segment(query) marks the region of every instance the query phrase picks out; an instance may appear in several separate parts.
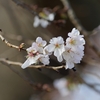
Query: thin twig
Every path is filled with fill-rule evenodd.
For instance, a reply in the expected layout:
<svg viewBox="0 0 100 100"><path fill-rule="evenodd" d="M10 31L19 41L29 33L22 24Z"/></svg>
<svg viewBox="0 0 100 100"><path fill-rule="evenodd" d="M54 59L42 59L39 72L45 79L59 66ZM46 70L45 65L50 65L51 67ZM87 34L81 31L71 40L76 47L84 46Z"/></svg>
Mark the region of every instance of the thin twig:
<svg viewBox="0 0 100 100"><path fill-rule="evenodd" d="M70 5L69 1L67 0L61 0L61 1L64 6L64 7L67 11L68 16L71 21L76 28L81 32L84 34L82 35L88 36L86 35L90 35L88 34L91 33L86 30L85 29L80 22L76 16L74 12L74 11Z"/></svg>
<svg viewBox="0 0 100 100"><path fill-rule="evenodd" d="M73 24L85 37L86 43L90 46L88 47L92 48L95 53L100 57L100 51L99 53L96 47L95 49L95 47L91 42L89 39L89 36L92 34L94 34L94 31L89 32L89 31L86 30L80 22L76 15L75 15L74 11L71 6L68 0L61 0L61 1L64 6L64 7L67 11L68 16L70 20Z"/></svg>
<svg viewBox="0 0 100 100"><path fill-rule="evenodd" d="M56 66L58 67L50 66L38 65L32 65L28 67L37 68L47 68L57 70L63 68L65 66ZM22 66L22 63L20 62L16 62L12 61L2 58L0 58L0 62L3 63L10 65Z"/></svg>
<svg viewBox="0 0 100 100"><path fill-rule="evenodd" d="M7 46L20 50L18 51L23 50L27 50L22 47L24 47L24 43L22 43L18 46L12 44L7 41L1 34L2 34L2 30L0 28L0 38Z"/></svg>
<svg viewBox="0 0 100 100"><path fill-rule="evenodd" d="M33 15L37 15L39 14L35 11L32 11L34 10L30 8L30 6L21 1L17 0L11 0L14 2L18 5L32 13Z"/></svg>

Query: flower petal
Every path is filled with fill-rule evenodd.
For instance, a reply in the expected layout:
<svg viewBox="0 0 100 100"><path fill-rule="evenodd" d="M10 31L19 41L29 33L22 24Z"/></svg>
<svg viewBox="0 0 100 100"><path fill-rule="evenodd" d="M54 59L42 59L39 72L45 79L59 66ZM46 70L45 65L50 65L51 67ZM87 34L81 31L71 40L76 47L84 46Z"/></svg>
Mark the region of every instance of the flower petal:
<svg viewBox="0 0 100 100"><path fill-rule="evenodd" d="M50 23L46 20L42 19L41 18L40 23L43 28L46 28L49 24Z"/></svg>
<svg viewBox="0 0 100 100"><path fill-rule="evenodd" d="M57 60L60 62L64 61L63 60L62 55L58 57L57 56Z"/></svg>
<svg viewBox="0 0 100 100"><path fill-rule="evenodd" d="M54 54L57 58L57 59L60 63L63 59L62 58L62 54L61 56L62 53L60 49L55 49Z"/></svg>
<svg viewBox="0 0 100 100"><path fill-rule="evenodd" d="M30 62L30 58L29 58L22 64L21 68L25 69L26 68L31 65Z"/></svg>
<svg viewBox="0 0 100 100"><path fill-rule="evenodd" d="M55 56L58 57L56 56L61 56L62 54L65 50L64 45L61 45L60 48L55 48L54 53Z"/></svg>
<svg viewBox="0 0 100 100"><path fill-rule="evenodd" d="M68 68L71 69L74 67L74 63L70 61L66 61L66 65L65 68L68 69Z"/></svg>
<svg viewBox="0 0 100 100"><path fill-rule="evenodd" d="M50 44L46 46L45 49L45 50L49 52L53 52L55 48L56 47L52 44Z"/></svg>
<svg viewBox="0 0 100 100"><path fill-rule="evenodd" d="M36 16L34 17L34 21L33 25L34 27L38 27L40 23L40 18L39 20L38 16Z"/></svg>
<svg viewBox="0 0 100 100"><path fill-rule="evenodd" d="M37 37L36 40L37 43L41 43L42 42L42 38L41 37Z"/></svg>
<svg viewBox="0 0 100 100"><path fill-rule="evenodd" d="M50 61L49 63L49 57L47 56L43 57L41 57L40 60L44 65L49 65Z"/></svg>

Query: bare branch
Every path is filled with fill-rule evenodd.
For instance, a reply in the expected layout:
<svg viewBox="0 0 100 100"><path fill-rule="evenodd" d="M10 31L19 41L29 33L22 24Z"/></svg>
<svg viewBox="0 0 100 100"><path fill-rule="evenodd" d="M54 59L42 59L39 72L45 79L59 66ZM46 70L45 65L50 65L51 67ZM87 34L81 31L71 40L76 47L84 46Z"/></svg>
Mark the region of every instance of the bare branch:
<svg viewBox="0 0 100 100"><path fill-rule="evenodd" d="M58 67L50 66L38 65L32 65L28 67L37 68L47 68L57 70L63 68L65 66L56 66ZM12 61L2 58L0 58L0 62L3 63L8 64L6 65L11 65L22 66L22 63L20 62L16 62Z"/></svg>
<svg viewBox="0 0 100 100"><path fill-rule="evenodd" d="M51 91L51 88L49 84L43 84L35 82L34 81L29 78L31 77L29 77L25 75L24 75L18 71L13 67L11 66L13 65L17 65L21 66L23 64L19 62L15 62L9 61L5 59L0 59L1 64L2 63L8 67L15 73L27 82L33 87L33 89L37 90L41 91L39 90L44 91L49 91L47 92Z"/></svg>
<svg viewBox="0 0 100 100"><path fill-rule="evenodd" d="M68 16L70 20L73 24L85 37L86 42L89 46L89 47L93 49L96 54L100 57L100 51L99 53L96 47L95 49L95 47L91 42L88 37L92 34L94 34L94 31L88 32L83 26L80 22L76 15L75 15L74 11L70 5L69 1L67 0L61 0L62 3L67 11ZM91 33L91 34L90 35L90 33Z"/></svg>
<svg viewBox="0 0 100 100"><path fill-rule="evenodd" d="M68 16L71 21L73 24L74 26L75 24L75 26L79 31L83 33L83 35L87 36L87 34L88 36L90 32L89 32L86 30L85 29L80 22L76 16L71 6L70 7L70 2L69 4L68 0L61 0L61 1L64 6L64 7L67 11Z"/></svg>
<svg viewBox="0 0 100 100"><path fill-rule="evenodd" d="M0 28L0 38L7 46L20 50L18 51L23 50L27 50L22 47L24 47L24 43L22 43L18 46L14 45L10 43L1 35L2 31Z"/></svg>
<svg viewBox="0 0 100 100"><path fill-rule="evenodd" d="M21 1L17 0L11 0L14 2L18 5L32 13L33 15L37 15L39 14L35 11L32 11L34 10L30 8L30 6Z"/></svg>

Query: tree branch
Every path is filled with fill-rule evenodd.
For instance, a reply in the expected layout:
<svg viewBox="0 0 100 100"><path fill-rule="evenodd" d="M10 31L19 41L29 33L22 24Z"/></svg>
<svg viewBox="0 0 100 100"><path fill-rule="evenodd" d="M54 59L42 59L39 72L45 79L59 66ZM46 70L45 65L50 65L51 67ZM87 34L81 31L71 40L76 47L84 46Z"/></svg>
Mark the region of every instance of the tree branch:
<svg viewBox="0 0 100 100"><path fill-rule="evenodd" d="M74 11L70 5L69 1L67 0L61 0L61 1L64 6L64 7L67 11L68 16L71 21L76 28L81 32L84 33L82 34L86 36L89 35L90 31L89 33L82 25L76 16L74 12Z"/></svg>
<svg viewBox="0 0 100 100"><path fill-rule="evenodd" d="M39 14L35 11L32 11L34 10L30 8L30 6L21 1L17 0L11 0L14 2L18 5L32 13L33 15L37 15Z"/></svg>
<svg viewBox="0 0 100 100"><path fill-rule="evenodd" d="M23 64L19 62L8 61L7 59L0 59L0 62L8 67L15 73L27 82L33 87L33 89L37 90L41 91L39 90L44 91L49 91L47 92L51 91L51 88L49 84L43 84L35 82L25 75L22 74L13 67L11 66L14 65L18 65L19 66Z"/></svg>
<svg viewBox="0 0 100 100"><path fill-rule="evenodd" d="M12 61L2 58L0 58L0 62L4 64L11 65L22 66L22 63L20 62L16 62ZM37 68L47 68L57 70L63 68L65 66L59 66L55 67L51 66L37 65L32 65L28 67Z"/></svg>
<svg viewBox="0 0 100 100"><path fill-rule="evenodd" d="M18 51L23 50L27 51L26 50L25 48L22 47L24 47L24 43L22 43L18 46L12 44L7 41L1 34L2 34L2 30L0 28L0 38L7 46L20 50Z"/></svg>

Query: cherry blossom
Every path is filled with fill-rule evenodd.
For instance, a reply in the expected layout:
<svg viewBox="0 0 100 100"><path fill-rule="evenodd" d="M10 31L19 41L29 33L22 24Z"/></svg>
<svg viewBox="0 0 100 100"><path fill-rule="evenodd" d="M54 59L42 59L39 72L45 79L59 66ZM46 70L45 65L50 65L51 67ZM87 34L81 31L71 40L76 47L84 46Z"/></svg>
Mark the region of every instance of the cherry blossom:
<svg viewBox="0 0 100 100"><path fill-rule="evenodd" d="M25 68L33 64L35 64L39 62L43 63L44 65L48 65L49 63L49 55L54 54L55 57L57 57L57 60L60 62L65 61L66 65L65 64L65 69L72 69L75 65L76 64L80 63L80 62L82 59L84 55L84 47L85 43L84 36L82 35L80 35L80 33L77 29L73 28L71 32L68 33L68 37L69 36L66 40L66 42L64 42L63 38L61 36L57 37L53 37L50 41L48 45L45 45L48 43L40 37L37 37L36 42L33 42L31 47L27 48L26 50L28 54L27 57L27 59L21 67L24 68Z"/></svg>
<svg viewBox="0 0 100 100"><path fill-rule="evenodd" d="M49 56L43 53L43 48L46 44L46 41L42 40L41 36L40 38L39 36L36 40L36 42L33 42L31 47L27 48L26 50L28 54L27 56L27 60L23 63L21 67L24 69L24 68L28 67L33 64L35 64L39 62L43 63L44 65L48 65L49 63Z"/></svg>
<svg viewBox="0 0 100 100"><path fill-rule="evenodd" d="M46 28L49 24L49 22L47 20L43 19L41 19L37 16L34 17L34 21L33 25L34 27L38 27L40 25L44 28Z"/></svg>
<svg viewBox="0 0 100 100"><path fill-rule="evenodd" d="M81 36L80 33L77 29L73 28L72 31L73 32L68 33L68 37L69 36L66 40L66 42L65 51L62 55L66 62L66 64L65 68L68 69L66 68L72 69L74 66L74 64L80 63L80 62L82 59L84 55L84 50L83 52L84 48L85 41L82 34Z"/></svg>
<svg viewBox="0 0 100 100"><path fill-rule="evenodd" d="M60 35L59 37L55 37L50 40L50 44L46 46L46 51L50 52L54 52L54 56L56 56L58 61L61 62L63 60L61 54L62 56L62 54L65 50L64 45L64 41L62 37Z"/></svg>
<svg viewBox="0 0 100 100"><path fill-rule="evenodd" d="M51 14L45 15L45 18L44 16L40 16L41 18L40 18L37 16L34 17L34 21L33 25L34 27L38 27L40 25L44 28L45 28L51 23L48 21L53 21L55 16L53 13L49 13ZM43 14L42 13L42 15L43 15ZM43 17L44 18L42 18L42 17Z"/></svg>
<svg viewBox="0 0 100 100"><path fill-rule="evenodd" d="M36 42L37 43L39 47L43 47L46 46L47 43L44 39L43 41L41 37L37 37Z"/></svg>

